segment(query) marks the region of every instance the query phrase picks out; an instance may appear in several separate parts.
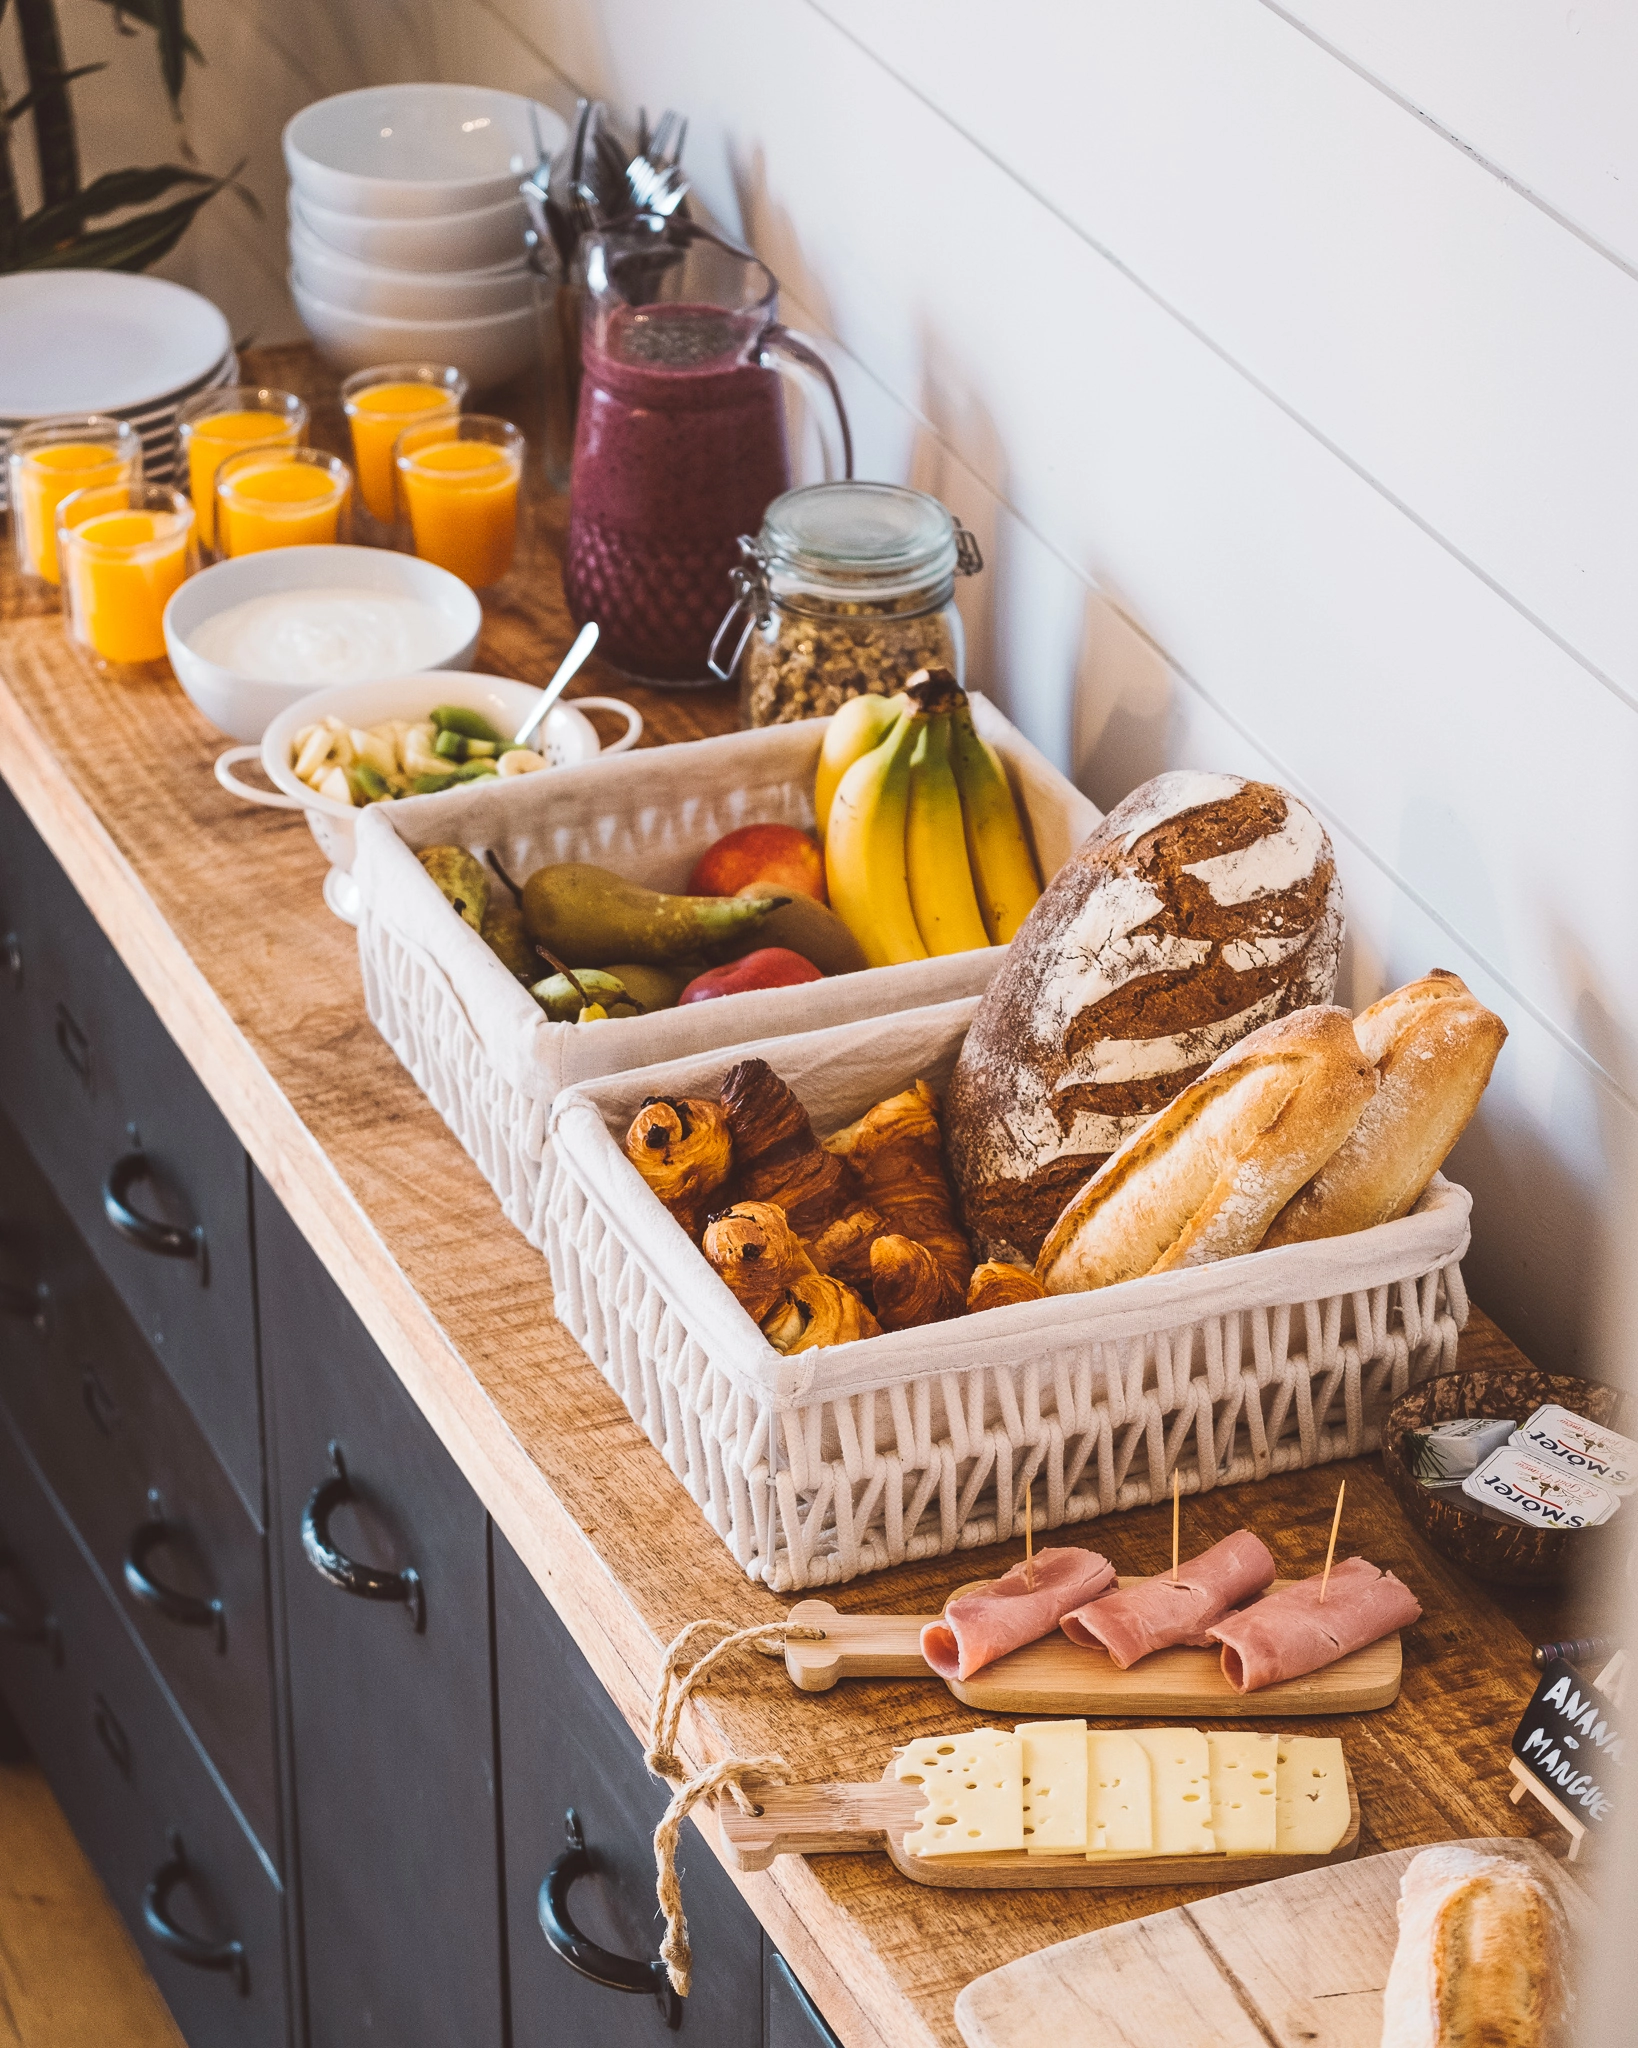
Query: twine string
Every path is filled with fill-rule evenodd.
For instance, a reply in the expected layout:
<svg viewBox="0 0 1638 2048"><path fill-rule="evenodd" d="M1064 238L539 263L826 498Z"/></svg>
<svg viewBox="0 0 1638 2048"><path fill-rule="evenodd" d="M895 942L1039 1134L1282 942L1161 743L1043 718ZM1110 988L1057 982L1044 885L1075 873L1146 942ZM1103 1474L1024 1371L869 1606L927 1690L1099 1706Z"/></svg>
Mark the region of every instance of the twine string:
<svg viewBox="0 0 1638 2048"><path fill-rule="evenodd" d="M779 1655L787 1640L824 1640L823 1628L778 1622L737 1630L721 1620L707 1619L688 1624L670 1645L662 1661L644 1762L653 1775L680 1783L654 1833L658 1901L667 1925L659 1952L674 1990L685 1999L691 1985L692 1957L676 1865L677 1847L684 1821L701 1800L713 1800L726 1790L747 1817L761 1812L743 1784L747 1777L782 1782L789 1768L779 1756L749 1758L728 1757L691 1777L676 1748L681 1713L689 1697L727 1657L744 1647ZM709 1650L701 1647L713 1634L719 1638Z"/></svg>

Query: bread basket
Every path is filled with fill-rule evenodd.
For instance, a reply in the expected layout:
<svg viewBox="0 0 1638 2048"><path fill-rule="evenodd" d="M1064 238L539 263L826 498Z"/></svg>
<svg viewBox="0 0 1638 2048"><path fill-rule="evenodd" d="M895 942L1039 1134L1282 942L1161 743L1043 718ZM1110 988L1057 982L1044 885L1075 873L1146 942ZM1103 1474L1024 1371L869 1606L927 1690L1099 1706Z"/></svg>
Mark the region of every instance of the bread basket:
<svg viewBox="0 0 1638 2048"><path fill-rule="evenodd" d="M594 760L541 775L481 781L406 805L375 804L358 814L353 874L361 900L357 939L369 1017L494 1186L508 1217L540 1249L551 1173L546 1116L556 1092L571 1083L740 1042L870 1017L983 991L1003 956L996 948L866 971L787 989L749 991L649 1016L580 1026L550 1022L471 928L455 915L414 856L428 845L451 843L494 852L518 881L544 861L596 862L651 888L681 890L696 859L723 833L752 822L776 822L812 829L814 776L827 720L813 720ZM1043 875L1049 878L1097 824L1100 813L992 705L973 695L974 722L1003 756L1026 815Z"/></svg>
<svg viewBox="0 0 1638 2048"><path fill-rule="evenodd" d="M847 1581L862 1573L1011 1537L1032 1479L1037 1526L1062 1527L1166 1497L1175 1471L1190 1494L1374 1450L1389 1406L1414 1383L1452 1365L1468 1306L1459 1266L1469 1240L1470 1195L1437 1176L1411 1216L1375 1229L786 1357L776 1353L624 1156L620 1140L645 1096L714 1093L735 1061L758 1054L793 1088L823 1136L919 1077L943 1093L977 1002L966 998L582 1082L558 1095L550 1121L557 1168L544 1216L557 1311L659 1448L745 1571L781 1592Z"/></svg>

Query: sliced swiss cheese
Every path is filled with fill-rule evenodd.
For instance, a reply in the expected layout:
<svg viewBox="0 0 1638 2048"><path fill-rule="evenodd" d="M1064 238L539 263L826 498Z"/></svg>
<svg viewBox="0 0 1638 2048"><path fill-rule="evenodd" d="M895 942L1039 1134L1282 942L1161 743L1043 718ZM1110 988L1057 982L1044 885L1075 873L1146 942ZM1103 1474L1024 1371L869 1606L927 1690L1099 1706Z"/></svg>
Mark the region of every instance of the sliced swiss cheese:
<svg viewBox="0 0 1638 2048"><path fill-rule="evenodd" d="M1134 1729L1133 1738L1146 1750L1150 1764L1155 1854L1211 1854L1217 1846L1213 1833L1209 1754L1205 1734L1193 1728Z"/></svg>
<svg viewBox="0 0 1638 2048"><path fill-rule="evenodd" d="M1023 1743L1017 1735L994 1729L912 1743L895 1760L895 1776L903 1782L924 1785L928 1801L903 1839L906 1853L924 1856L988 1854L1023 1849Z"/></svg>
<svg viewBox="0 0 1638 2048"><path fill-rule="evenodd" d="M1023 1745L1023 1846L1031 1853L1079 1853L1088 1845L1088 1739L1085 1719L1019 1723L1015 1731Z"/></svg>
<svg viewBox="0 0 1638 2048"><path fill-rule="evenodd" d="M1244 1731L1224 1732L1212 1731L1208 1734L1212 1827L1217 1850L1228 1853L1274 1853L1277 1839L1277 1774L1279 1741L1275 1735Z"/></svg>
<svg viewBox="0 0 1638 2048"><path fill-rule="evenodd" d="M1088 1859L1150 1853L1154 1846L1150 1759L1141 1742L1129 1732L1093 1731L1088 1737L1088 1805L1086 1839Z"/></svg>
<svg viewBox="0 0 1638 2048"><path fill-rule="evenodd" d="M1282 1736L1278 1740L1275 1848L1281 1854L1325 1854L1337 1847L1350 1825L1350 1805L1342 1747L1339 1738Z"/></svg>

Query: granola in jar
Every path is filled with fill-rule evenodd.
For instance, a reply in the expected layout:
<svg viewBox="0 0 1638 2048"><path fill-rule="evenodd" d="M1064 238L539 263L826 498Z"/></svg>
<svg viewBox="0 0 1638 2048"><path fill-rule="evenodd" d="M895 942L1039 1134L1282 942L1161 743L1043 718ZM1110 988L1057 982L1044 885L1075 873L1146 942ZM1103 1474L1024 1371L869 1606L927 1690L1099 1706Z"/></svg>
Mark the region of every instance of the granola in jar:
<svg viewBox="0 0 1638 2048"><path fill-rule="evenodd" d="M867 693L893 695L918 668L941 667L963 676L964 645L960 618L953 601L954 577L981 567L975 542L936 499L894 485L849 483L817 485L783 495L770 506L757 542L742 540L737 602L720 628L712 659L725 677L738 674L744 723L755 726L829 715L850 698Z"/></svg>

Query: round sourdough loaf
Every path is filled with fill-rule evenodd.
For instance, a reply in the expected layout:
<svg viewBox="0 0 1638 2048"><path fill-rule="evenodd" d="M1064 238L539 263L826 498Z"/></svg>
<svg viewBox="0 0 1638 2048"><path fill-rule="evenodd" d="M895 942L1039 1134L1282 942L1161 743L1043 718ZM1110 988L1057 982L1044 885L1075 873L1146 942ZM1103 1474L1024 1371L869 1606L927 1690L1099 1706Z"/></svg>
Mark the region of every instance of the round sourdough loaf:
<svg viewBox="0 0 1638 2048"><path fill-rule="evenodd" d="M949 1093L946 1132L964 1218L982 1257L1032 1261L1063 1206L1129 1132L1256 1026L1333 995L1342 930L1342 893L1328 836L1311 811L1286 790L1229 775L1176 771L1144 783L1116 807L1053 879L1014 941L965 1038Z"/></svg>

